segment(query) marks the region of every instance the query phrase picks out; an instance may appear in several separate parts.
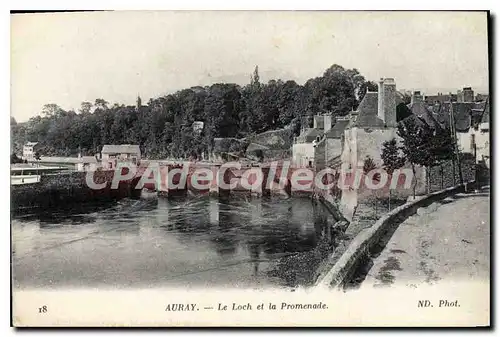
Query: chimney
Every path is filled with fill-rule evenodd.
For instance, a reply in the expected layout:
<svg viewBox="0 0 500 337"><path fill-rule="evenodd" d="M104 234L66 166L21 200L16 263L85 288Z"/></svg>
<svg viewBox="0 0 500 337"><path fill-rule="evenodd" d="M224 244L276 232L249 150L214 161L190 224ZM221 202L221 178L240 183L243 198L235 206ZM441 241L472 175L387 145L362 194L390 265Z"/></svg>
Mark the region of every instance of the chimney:
<svg viewBox="0 0 500 337"><path fill-rule="evenodd" d="M328 132L331 129L332 125L332 116L330 115L324 115L324 132Z"/></svg>
<svg viewBox="0 0 500 337"><path fill-rule="evenodd" d="M424 101L423 96L420 91L413 91L411 98L411 104L419 102L423 102Z"/></svg>
<svg viewBox="0 0 500 337"><path fill-rule="evenodd" d="M314 117L313 124L313 128L323 130L324 128L324 122L325 120L323 115L317 115L315 116Z"/></svg>
<svg viewBox="0 0 500 337"><path fill-rule="evenodd" d="M377 112L378 117L382 120L384 120L384 113L383 115L384 107L384 101L383 96L384 98L384 87L383 82L384 84L384 79L380 77L380 81L378 83L378 114Z"/></svg>
<svg viewBox="0 0 500 337"><path fill-rule="evenodd" d="M471 87L464 87L462 92L463 94L463 101L466 102L473 102L474 100L474 92Z"/></svg>
<svg viewBox="0 0 500 337"><path fill-rule="evenodd" d="M386 126L390 127L394 127L397 125L396 118L396 84L393 78L386 78L379 81L378 104L378 117L384 122Z"/></svg>

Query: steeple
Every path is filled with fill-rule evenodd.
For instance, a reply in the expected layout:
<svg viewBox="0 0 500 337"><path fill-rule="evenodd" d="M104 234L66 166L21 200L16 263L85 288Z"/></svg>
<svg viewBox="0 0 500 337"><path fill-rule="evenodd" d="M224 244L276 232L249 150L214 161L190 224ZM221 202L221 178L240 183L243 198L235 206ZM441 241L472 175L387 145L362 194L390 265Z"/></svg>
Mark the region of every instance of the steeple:
<svg viewBox="0 0 500 337"><path fill-rule="evenodd" d="M142 106L142 102L140 97L138 94L137 98L136 111L140 111L140 109Z"/></svg>

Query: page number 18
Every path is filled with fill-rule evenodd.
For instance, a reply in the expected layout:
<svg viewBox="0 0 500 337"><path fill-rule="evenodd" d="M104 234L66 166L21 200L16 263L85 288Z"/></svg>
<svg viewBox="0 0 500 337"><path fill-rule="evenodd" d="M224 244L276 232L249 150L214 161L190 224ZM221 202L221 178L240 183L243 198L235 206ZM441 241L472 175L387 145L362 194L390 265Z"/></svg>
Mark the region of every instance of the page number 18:
<svg viewBox="0 0 500 337"><path fill-rule="evenodd" d="M47 311L48 310L46 305L43 306L38 308L38 313L46 313Z"/></svg>

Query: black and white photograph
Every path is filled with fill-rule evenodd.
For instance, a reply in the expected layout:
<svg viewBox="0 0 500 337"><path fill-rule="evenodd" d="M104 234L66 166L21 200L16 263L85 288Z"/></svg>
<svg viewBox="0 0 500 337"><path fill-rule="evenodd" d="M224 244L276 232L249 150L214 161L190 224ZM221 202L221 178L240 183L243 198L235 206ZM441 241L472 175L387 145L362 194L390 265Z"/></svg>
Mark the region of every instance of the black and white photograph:
<svg viewBox="0 0 500 337"><path fill-rule="evenodd" d="M491 232L490 228L491 116L489 27L491 20L489 11L98 11L10 13L10 202L12 325L16 327L194 326L340 326L347 327L398 326L490 326Z"/></svg>

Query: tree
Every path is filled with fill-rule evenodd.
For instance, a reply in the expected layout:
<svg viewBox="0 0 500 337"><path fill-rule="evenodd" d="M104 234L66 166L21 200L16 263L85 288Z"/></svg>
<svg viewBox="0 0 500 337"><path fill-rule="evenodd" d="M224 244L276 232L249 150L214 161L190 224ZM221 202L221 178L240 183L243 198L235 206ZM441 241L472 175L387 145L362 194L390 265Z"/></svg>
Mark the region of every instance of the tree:
<svg viewBox="0 0 500 337"><path fill-rule="evenodd" d="M383 165L386 172L390 175L391 179L394 171L402 167L405 163L405 158L400 155L400 150L398 146L395 137L390 140L385 142L384 141L382 150L381 157L383 161ZM391 185L388 189L389 195L389 212L391 209Z"/></svg>
<svg viewBox="0 0 500 337"><path fill-rule="evenodd" d="M66 111L54 103L44 105L40 115L32 118L27 122L15 125L11 118L11 123L13 150L19 152L27 141L39 142L39 149L44 155L55 156L77 155L79 149L87 155L93 155L105 144L138 144L146 156L152 158L165 158L169 156L194 157L200 153L206 153L211 147L215 137L234 137L241 138L279 128L290 128L295 136L300 132L302 120L312 123L312 115L319 113L327 113L333 116L344 115L355 108L364 88L370 85L356 69L346 69L339 65L333 65L324 72L322 76L308 80L305 85L300 85L293 81L274 79L265 84L261 82L258 66L252 71L250 83L242 87L232 83L219 83L204 87L198 86L180 90L174 93L150 99L147 105L143 105L139 108L119 103L111 104L103 98L98 98L93 102L82 102L77 114L72 111ZM194 121L204 122L203 132L198 136L192 134L190 127Z"/></svg>
<svg viewBox="0 0 500 337"><path fill-rule="evenodd" d="M374 161L370 156L366 156L366 157L363 163L363 171L365 175L366 175L372 171L372 170L376 169L376 165Z"/></svg>
<svg viewBox="0 0 500 337"><path fill-rule="evenodd" d="M91 113L90 112L93 106L91 102L87 102L85 101L81 103L80 112L80 113L85 114Z"/></svg>
<svg viewBox="0 0 500 337"><path fill-rule="evenodd" d="M398 134L402 139L402 145L401 149L407 161L411 164L414 182L413 187L413 197L416 198L416 188L418 181L416 174L416 165L427 166L432 163L431 150L431 140L433 132L427 124L421 121L416 117L412 118L408 118L403 122L398 124Z"/></svg>
<svg viewBox="0 0 500 337"><path fill-rule="evenodd" d="M96 99L94 105L96 108L97 109L107 110L108 109L108 105L109 103L105 100L101 98L97 98L99 99Z"/></svg>
<svg viewBox="0 0 500 337"><path fill-rule="evenodd" d="M12 115L10 118L10 125L12 126L17 125L17 121L16 120Z"/></svg>
<svg viewBox="0 0 500 337"><path fill-rule="evenodd" d="M363 165L364 181L366 182L367 177L369 173L377 168L375 163L373 159L369 156L366 156L365 161L364 159ZM377 216L378 196L376 192L372 192L375 196L375 213ZM379 182L380 180L380 175L377 173L372 176L372 180Z"/></svg>
<svg viewBox="0 0 500 337"><path fill-rule="evenodd" d="M15 153L14 153L12 154L11 155L11 159L10 157L11 164L16 164L25 162L20 158L19 159Z"/></svg>
<svg viewBox="0 0 500 337"><path fill-rule="evenodd" d="M378 86L375 82L369 81L367 81L362 84L361 85L358 91L358 101L361 102L365 95L367 91L374 92L378 92Z"/></svg>
<svg viewBox="0 0 500 337"><path fill-rule="evenodd" d="M431 144L430 146L431 150L431 154L430 167L440 166L441 184L441 189L445 188L444 187L443 174L443 163L454 158L455 147L454 144L450 129L448 128L435 128L433 136L430 140ZM430 174L427 179L430 180Z"/></svg>
<svg viewBox="0 0 500 337"><path fill-rule="evenodd" d="M58 105L53 103L48 103L50 104L45 104L42 108L41 114L45 117L58 117L63 111Z"/></svg>
<svg viewBox="0 0 500 337"><path fill-rule="evenodd" d="M253 74L253 76L251 76L251 85L255 85L259 86L260 84L260 78L258 70L258 65L256 65Z"/></svg>

